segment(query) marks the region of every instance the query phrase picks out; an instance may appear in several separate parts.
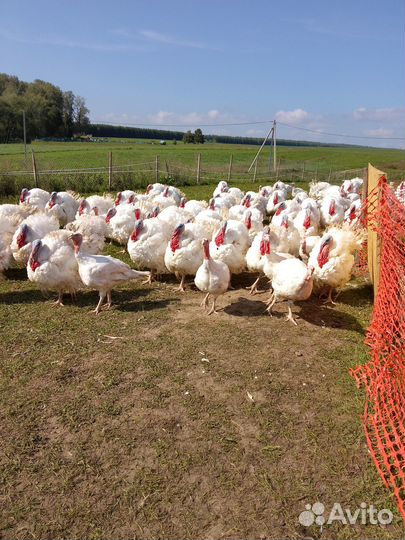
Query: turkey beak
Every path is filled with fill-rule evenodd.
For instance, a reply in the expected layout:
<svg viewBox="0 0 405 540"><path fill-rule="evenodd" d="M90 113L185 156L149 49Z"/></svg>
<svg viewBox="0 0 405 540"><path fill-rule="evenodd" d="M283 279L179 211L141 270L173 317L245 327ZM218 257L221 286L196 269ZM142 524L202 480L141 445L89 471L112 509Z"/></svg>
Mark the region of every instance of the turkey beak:
<svg viewBox="0 0 405 540"><path fill-rule="evenodd" d="M116 199L114 202L115 206L118 206L120 204L122 195L121 192L118 192Z"/></svg>
<svg viewBox="0 0 405 540"><path fill-rule="evenodd" d="M37 262L40 249L42 248L42 244L41 240L37 239L39 240L35 240L32 245L32 250L30 256L31 259L35 262Z"/></svg>
<svg viewBox="0 0 405 540"><path fill-rule="evenodd" d="M51 208L56 204L57 196L57 192L52 192L49 202L49 208Z"/></svg>
<svg viewBox="0 0 405 540"><path fill-rule="evenodd" d="M322 241L320 246L320 250L321 252L323 248L332 242L332 236L330 235L323 240Z"/></svg>
<svg viewBox="0 0 405 540"><path fill-rule="evenodd" d="M20 195L20 201L21 203L25 202L25 198L26 199L28 193L28 189L27 188L23 188Z"/></svg>

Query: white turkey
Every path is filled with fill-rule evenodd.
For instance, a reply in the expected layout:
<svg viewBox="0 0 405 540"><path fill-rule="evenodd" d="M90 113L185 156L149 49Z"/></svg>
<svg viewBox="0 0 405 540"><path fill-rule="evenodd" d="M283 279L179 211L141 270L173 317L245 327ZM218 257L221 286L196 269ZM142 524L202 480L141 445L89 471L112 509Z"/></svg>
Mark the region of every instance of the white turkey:
<svg viewBox="0 0 405 540"><path fill-rule="evenodd" d="M274 304L279 301L287 300L288 304L288 314L286 319L297 325L292 313L292 306L294 301L303 301L308 299L311 295L313 287L313 276L314 268L295 258L291 258L283 261L276 265L273 272L272 285L272 292L268 303L267 312L271 315Z"/></svg>
<svg viewBox="0 0 405 540"><path fill-rule="evenodd" d="M362 204L360 199L358 199L353 201L347 210L346 210L344 219L345 223L346 223L353 227L359 225L361 222L361 218Z"/></svg>
<svg viewBox="0 0 405 540"><path fill-rule="evenodd" d="M245 255L249 246L249 237L247 228L243 223L234 220L223 221L219 230L214 234L213 239L210 245L210 252L213 259L222 261L227 264L229 269L232 274L240 274L245 268L246 264L245 259Z"/></svg>
<svg viewBox="0 0 405 540"><path fill-rule="evenodd" d="M195 218L195 223L201 227L203 231L202 237L211 238L213 234L218 228L222 220L221 216L214 208L213 201L215 200L211 198L210 202L209 207L199 212Z"/></svg>
<svg viewBox="0 0 405 540"><path fill-rule="evenodd" d="M24 205L4 204L0 206L0 279L3 279L3 272L13 264L13 257L11 247L10 245L14 234L17 228L23 221L27 217L36 211L35 207Z"/></svg>
<svg viewBox="0 0 405 540"><path fill-rule="evenodd" d="M182 223L186 223L192 220L194 216L189 212L183 208L172 205L165 208L158 214L157 219L165 225L169 235L169 238L176 226Z"/></svg>
<svg viewBox="0 0 405 540"><path fill-rule="evenodd" d="M179 208L183 208L183 209L191 214L195 217L196 216L202 211L206 209L208 205L205 201L192 200L188 200L184 197L183 197L180 203Z"/></svg>
<svg viewBox="0 0 405 540"><path fill-rule="evenodd" d="M208 314L216 313L216 301L218 297L226 292L229 286L230 278L230 274L228 266L221 261L212 259L210 255L209 240L204 238L203 242L204 258L203 262L196 272L194 282L198 289L206 294L201 305L207 308L208 306L209 297L212 296L213 302Z"/></svg>
<svg viewBox="0 0 405 540"><path fill-rule="evenodd" d="M288 213L281 213L281 220L274 223L272 219L271 230L278 236L278 243L277 250L283 252L291 254L297 257L299 253L300 242L301 240L300 234L294 223L294 221Z"/></svg>
<svg viewBox="0 0 405 540"><path fill-rule="evenodd" d="M118 285L132 280L136 280L149 275L149 272L142 272L131 269L127 264L120 260L110 256L100 255L93 255L83 252L81 248L83 238L81 234L77 233L70 235L74 245L75 260L77 261L79 274L82 281L87 287L98 290L99 294L99 301L94 311L97 315L100 311L105 298L107 298L107 310L112 306L112 289Z"/></svg>
<svg viewBox="0 0 405 540"><path fill-rule="evenodd" d="M78 233L82 234L83 238L82 250L91 254L98 254L103 251L108 227L105 221L101 216L95 215L83 214L74 221L67 224L65 228L72 233Z"/></svg>
<svg viewBox="0 0 405 540"><path fill-rule="evenodd" d="M364 233L359 230L354 230L346 226L329 228L320 239L313 249L309 257L309 264L314 267L314 276L315 284L318 289L328 289L327 302L333 303L332 296L333 289L341 290L350 279L353 266L355 261L354 254L361 246L364 238Z"/></svg>
<svg viewBox="0 0 405 540"><path fill-rule="evenodd" d="M213 193L213 198L214 198L229 190L229 187L227 182L225 181L220 181L215 189Z"/></svg>
<svg viewBox="0 0 405 540"><path fill-rule="evenodd" d="M165 265L169 272L174 274L180 280L179 291L184 292L185 279L187 275L195 275L204 258L201 251L201 230L195 223L179 224L173 232L171 239L166 248L164 260Z"/></svg>
<svg viewBox="0 0 405 540"><path fill-rule="evenodd" d="M308 263L307 262L311 253L313 249L318 242L320 238L321 237L317 235L315 236L310 236L302 238L300 242L299 253L300 258L306 263Z"/></svg>
<svg viewBox="0 0 405 540"><path fill-rule="evenodd" d="M342 223L344 219L345 211L345 203L341 197L331 197L327 196L322 200L320 208L321 220L321 225L325 228L332 225L336 225Z"/></svg>
<svg viewBox="0 0 405 540"><path fill-rule="evenodd" d="M319 228L319 219L311 206L306 207L308 208L304 208L298 212L293 222L302 239L304 237L317 235Z"/></svg>
<svg viewBox="0 0 405 540"><path fill-rule="evenodd" d="M170 238L170 234L166 225L157 219L152 218L148 219L135 221L134 229L128 241L127 250L131 259L135 264L137 268L150 270L148 282L151 283L155 275L166 273L166 268L164 260L167 244Z"/></svg>
<svg viewBox="0 0 405 540"><path fill-rule="evenodd" d="M101 196L97 195L93 195L81 200L78 210L75 217L77 218L84 214L91 214L94 208L97 208L96 214L98 215L105 216L110 208L114 207L114 200L108 195Z"/></svg>
<svg viewBox="0 0 405 540"><path fill-rule="evenodd" d="M47 203L50 197L50 192L46 191L39 188L33 188L31 189L23 188L20 194L20 204L24 204L35 207L40 210L44 210Z"/></svg>
<svg viewBox="0 0 405 540"><path fill-rule="evenodd" d="M130 190L126 190L118 192L116 198L113 205L117 206L125 204L132 204L134 201L136 197L136 193L134 191Z"/></svg>
<svg viewBox="0 0 405 540"><path fill-rule="evenodd" d="M64 226L75 219L75 216L80 204L76 196L68 192L52 192L50 198L45 207L46 212L54 216L58 219L61 226Z"/></svg>
<svg viewBox="0 0 405 540"><path fill-rule="evenodd" d="M275 189L272 193L268 200L267 204L266 209L267 214L273 214L276 208L279 203L286 200L286 195L284 191L283 190Z"/></svg>
<svg viewBox="0 0 405 540"><path fill-rule="evenodd" d="M27 266L27 274L30 281L37 284L41 291L55 291L59 294L55 305L63 306L63 294L67 292L74 294L82 285L78 270L78 266L74 256L73 246L70 240L71 234L68 230L56 230L50 232L41 239L34 240L32 244L32 249Z"/></svg>
<svg viewBox="0 0 405 540"><path fill-rule="evenodd" d="M270 231L269 226L265 226L261 232L257 233L253 241L246 254L246 263L249 271L254 272L259 272L259 276L252 285L248 289L252 295L256 294L258 291L257 286L263 274L264 274L263 269L265 261L269 258L272 251L278 246L278 240L276 235Z"/></svg>
<svg viewBox="0 0 405 540"><path fill-rule="evenodd" d="M169 186L167 186L163 192L157 195L152 198L152 201L155 206L159 206L159 208L164 209L170 206L177 206L178 204L177 200L170 191Z"/></svg>
<svg viewBox="0 0 405 540"><path fill-rule="evenodd" d="M128 239L134 228L135 221L143 217L140 209L135 207L131 204L125 204L125 203L109 209L106 216L105 221L108 226L106 236L111 239L122 245L127 245Z"/></svg>
<svg viewBox="0 0 405 540"><path fill-rule="evenodd" d="M25 265L27 264L32 248L32 242L37 239L40 239L50 232L59 229L59 222L56 217L45 214L41 212L28 216L17 228L13 236L11 244L11 250L14 258L17 263Z"/></svg>

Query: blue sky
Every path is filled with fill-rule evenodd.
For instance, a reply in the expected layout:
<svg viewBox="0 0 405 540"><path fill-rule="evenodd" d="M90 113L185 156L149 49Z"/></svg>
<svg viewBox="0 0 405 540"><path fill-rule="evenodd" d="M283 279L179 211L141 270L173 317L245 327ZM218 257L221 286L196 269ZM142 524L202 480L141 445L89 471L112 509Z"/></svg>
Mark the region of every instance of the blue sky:
<svg viewBox="0 0 405 540"><path fill-rule="evenodd" d="M404 140L354 140L302 131L298 127L334 133L382 137L404 137L404 66L404 0L305 0L207 0L59 1L22 1L0 0L0 70L30 81L38 78L52 82L85 97L93 120L132 124L185 125L194 128L204 124L226 124L275 119L295 127L279 126L279 137L404 147ZM261 136L269 129L265 124L207 127L202 131L209 132Z"/></svg>

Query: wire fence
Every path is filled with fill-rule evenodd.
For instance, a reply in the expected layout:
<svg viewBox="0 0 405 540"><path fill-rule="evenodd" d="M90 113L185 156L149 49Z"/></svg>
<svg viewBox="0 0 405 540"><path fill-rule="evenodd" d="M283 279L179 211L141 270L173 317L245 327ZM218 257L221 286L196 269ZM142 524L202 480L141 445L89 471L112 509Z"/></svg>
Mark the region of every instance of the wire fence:
<svg viewBox="0 0 405 540"><path fill-rule="evenodd" d="M265 185L279 180L295 183L324 180L334 183L342 182L346 178L364 175L364 169L334 170L321 160L297 161L282 159L270 163L268 159L258 159L248 171L250 163L242 162L230 155L227 163L221 164L200 153L183 156L184 161L177 161L170 159L164 154L140 161L134 159L134 152L127 151L126 147L113 151L103 151L99 147L86 151L73 149L67 144L59 143L57 151L44 149L39 152L32 150L26 154L22 152L0 153L0 196L17 195L23 187L40 187L49 191L72 190L83 192L99 192L120 190L126 188L133 189L146 187L149 183L160 182L179 186L217 183L220 179L235 183L258 183Z"/></svg>

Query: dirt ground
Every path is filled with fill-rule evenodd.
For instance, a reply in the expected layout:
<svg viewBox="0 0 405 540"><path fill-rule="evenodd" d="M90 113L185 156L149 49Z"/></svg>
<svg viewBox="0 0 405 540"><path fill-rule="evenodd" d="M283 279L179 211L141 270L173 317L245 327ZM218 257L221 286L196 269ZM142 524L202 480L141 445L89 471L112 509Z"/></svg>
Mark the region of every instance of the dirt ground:
<svg viewBox="0 0 405 540"><path fill-rule="evenodd" d="M88 312L97 302L96 292L80 292L74 305L68 298L64 308L55 308L24 277L24 270L11 270L0 286L1 357L0 406L1 516L0 527L2 538L129 538L208 539L231 538L400 538L404 527L389 493L384 489L368 453L361 424L364 396L348 375L348 368L367 359L363 340L372 304L369 288L359 282L340 295L336 307L323 307L315 297L293 309L299 316L297 328L284 320L286 304L277 305L272 319L264 314L266 293L251 297L244 288L254 280L247 274L233 279L235 288L219 299L220 313L208 317L199 305L203 295L193 288L183 294L173 291L174 282L124 286L114 293L115 308L96 316ZM373 525L304 527L297 521L306 504L318 501L330 508L335 501L355 510L362 501L394 511L394 523L384 528Z"/></svg>

